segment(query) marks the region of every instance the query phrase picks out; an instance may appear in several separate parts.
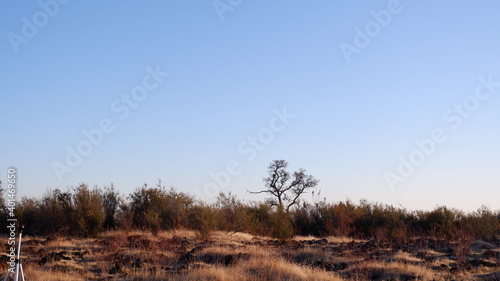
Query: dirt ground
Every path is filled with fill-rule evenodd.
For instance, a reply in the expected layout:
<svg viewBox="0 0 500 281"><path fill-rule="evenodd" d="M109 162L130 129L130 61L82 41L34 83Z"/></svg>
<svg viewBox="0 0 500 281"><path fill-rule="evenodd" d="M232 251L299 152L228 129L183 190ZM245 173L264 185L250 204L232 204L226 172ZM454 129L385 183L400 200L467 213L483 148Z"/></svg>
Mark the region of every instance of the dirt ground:
<svg viewBox="0 0 500 281"><path fill-rule="evenodd" d="M26 280L241 280L487 280L500 281L500 242L468 241L447 241L430 238L414 238L398 245L391 245L374 241L334 237L321 238L309 237L296 237L290 241L282 242L274 239L241 233L214 232L209 239L199 239L193 231L166 231L155 235L144 232L107 232L94 239L84 239L60 237L25 237L22 246L22 259ZM7 245L1 259L0 273L3 279L8 268Z"/></svg>

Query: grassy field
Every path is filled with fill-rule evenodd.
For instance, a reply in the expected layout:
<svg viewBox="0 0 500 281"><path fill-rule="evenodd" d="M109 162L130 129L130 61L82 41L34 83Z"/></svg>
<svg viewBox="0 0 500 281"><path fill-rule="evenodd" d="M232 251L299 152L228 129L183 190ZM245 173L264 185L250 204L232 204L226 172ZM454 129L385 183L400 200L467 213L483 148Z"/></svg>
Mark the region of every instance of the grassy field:
<svg viewBox="0 0 500 281"><path fill-rule="evenodd" d="M25 237L23 245L23 262L26 279L42 281L73 280L247 280L433 280L500 280L500 241L494 242L473 241L466 243L459 241L445 241L428 238L415 238L403 245L390 245L367 240L354 240L343 237L297 237L285 242L243 233L228 234L224 232L213 232L209 239L200 240L193 231L178 230L153 234L139 231L130 232L120 231L104 233L94 239L58 237ZM6 252L2 256L1 271L2 275L7 271Z"/></svg>

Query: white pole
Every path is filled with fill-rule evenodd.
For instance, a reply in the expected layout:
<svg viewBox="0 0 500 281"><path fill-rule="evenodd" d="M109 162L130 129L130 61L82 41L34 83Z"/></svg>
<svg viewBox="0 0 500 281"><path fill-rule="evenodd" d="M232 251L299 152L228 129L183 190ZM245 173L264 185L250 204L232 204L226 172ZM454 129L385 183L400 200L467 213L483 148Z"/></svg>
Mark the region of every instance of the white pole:
<svg viewBox="0 0 500 281"><path fill-rule="evenodd" d="M19 275L20 257L21 242L22 238L22 231L23 231L21 227L19 228L20 232L19 235L19 239L17 253L17 259L15 273L14 277L14 281L19 281Z"/></svg>
<svg viewBox="0 0 500 281"><path fill-rule="evenodd" d="M20 264L20 269L21 273L22 281L25 281L23 269L22 264Z"/></svg>

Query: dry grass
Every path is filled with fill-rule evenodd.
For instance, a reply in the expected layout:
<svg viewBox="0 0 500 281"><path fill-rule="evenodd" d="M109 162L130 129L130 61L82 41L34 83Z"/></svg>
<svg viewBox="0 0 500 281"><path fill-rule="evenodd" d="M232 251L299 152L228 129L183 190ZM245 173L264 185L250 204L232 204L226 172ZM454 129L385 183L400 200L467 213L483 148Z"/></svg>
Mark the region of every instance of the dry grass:
<svg viewBox="0 0 500 281"><path fill-rule="evenodd" d="M395 255L394 257L397 261L401 261L407 263L422 263L425 262L421 259L416 257L409 253L401 251L398 251Z"/></svg>
<svg viewBox="0 0 500 281"><path fill-rule="evenodd" d="M425 281L436 280L436 274L427 267L407 264L403 262L365 262L353 266L350 270L351 274L356 277L356 280L407 280L407 278L417 278L415 279Z"/></svg>
<svg viewBox="0 0 500 281"><path fill-rule="evenodd" d="M74 281L80 281L89 280L92 276L74 268L69 267L64 272L61 267L55 267L51 269L47 270L46 268L38 266L39 265L30 264L28 265L24 265L25 280L50 281L67 281L65 280Z"/></svg>
<svg viewBox="0 0 500 281"><path fill-rule="evenodd" d="M356 242L365 242L368 240L355 239L347 237L341 236L340 237L334 236L328 236L320 239L326 239L329 243L349 243L353 241ZM292 239L295 241L304 241L317 240L321 238L311 236L296 236Z"/></svg>
<svg viewBox="0 0 500 281"><path fill-rule="evenodd" d="M385 246L374 246L370 241L354 240L344 237L326 237L327 242L316 237L296 237L289 243L282 244L274 239L242 233L213 232L208 242L198 239L195 232L186 230L162 231L156 235L140 231L112 231L103 233L95 239L85 239L58 237L44 238L26 238L23 247L25 272L27 280L145 280L153 281L168 280L180 281L201 280L240 280L244 281L279 280L408 280L486 280L499 281L498 275L500 267L479 266L469 270L453 272L452 268L456 267L456 259L453 255L427 249L416 249L408 251L395 251ZM498 248L499 243L476 242L473 246L474 259L479 258L478 254L490 250L489 255L494 255ZM180 261L186 253L190 253L190 260L184 264ZM7 271L6 263L1 263L0 274ZM493 258L482 258L481 261L500 262Z"/></svg>
<svg viewBox="0 0 500 281"><path fill-rule="evenodd" d="M321 270L317 270L297 265L286 261L282 259L271 256L267 256L266 258L258 257L252 259L237 266L231 267L211 266L191 271L183 275L173 276L168 280L183 281L193 280L230 281L236 280L247 281L273 281L288 280L293 281L297 280L338 281L344 280L333 274Z"/></svg>

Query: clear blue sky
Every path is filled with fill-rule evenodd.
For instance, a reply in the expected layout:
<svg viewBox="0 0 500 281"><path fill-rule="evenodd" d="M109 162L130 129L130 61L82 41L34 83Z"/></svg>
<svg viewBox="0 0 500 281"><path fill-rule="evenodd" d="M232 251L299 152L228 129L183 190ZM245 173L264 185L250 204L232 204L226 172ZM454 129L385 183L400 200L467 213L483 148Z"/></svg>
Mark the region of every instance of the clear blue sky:
<svg viewBox="0 0 500 281"><path fill-rule="evenodd" d="M500 4L496 1L469 2L399 1L246 1L206 1L41 1L46 7L35 1L7 1L0 13L0 80L0 179L5 182L7 167L17 166L19 178L19 196L41 196L47 189L64 188L83 182L104 187L112 182L125 195L145 183L153 185L159 177L165 185L213 201L213 192L202 192L213 181L209 174L225 170L227 162L239 164L238 172L221 191L231 191L246 200L261 200L259 196L246 194L246 189L255 190L262 188L267 166L273 159L286 159L292 170L304 168L320 180L321 195L331 201L365 199L417 209L429 209L441 204L472 211L483 204L500 210L500 129L500 88L495 81L500 81ZM74 148L87 141L82 131L96 129L103 120L112 128L75 167L66 166L67 147ZM431 138L435 129L441 129L446 138L427 155L413 142ZM144 79L152 86L144 98L130 106L120 98L140 89ZM412 154L419 165L409 177L398 172L402 157L408 160ZM296 117L280 124L275 112L284 110ZM386 179L388 172L404 180L391 188ZM71 169L59 178L53 167L56 162ZM148 73L157 69L170 74L155 81ZM266 144L251 145L247 138L260 134ZM462 116L453 107L468 102ZM347 45L358 50L347 57L344 53ZM481 86L480 77L491 80L489 87ZM276 130L270 138L270 121ZM482 99L474 96L477 87Z"/></svg>

